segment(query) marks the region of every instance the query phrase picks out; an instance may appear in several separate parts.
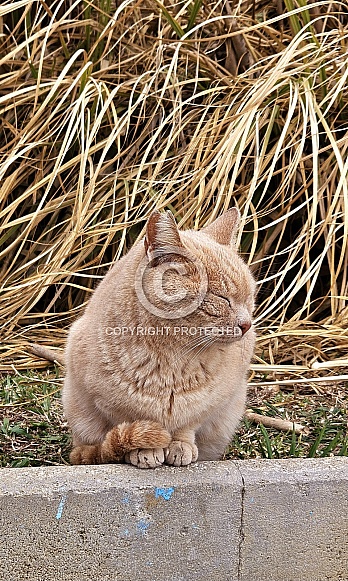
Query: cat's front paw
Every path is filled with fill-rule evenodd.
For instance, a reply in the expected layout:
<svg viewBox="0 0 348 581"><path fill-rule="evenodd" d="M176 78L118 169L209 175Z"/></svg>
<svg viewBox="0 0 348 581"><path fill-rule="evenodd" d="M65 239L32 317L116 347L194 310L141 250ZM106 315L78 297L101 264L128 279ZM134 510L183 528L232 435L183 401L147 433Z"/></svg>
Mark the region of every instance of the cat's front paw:
<svg viewBox="0 0 348 581"><path fill-rule="evenodd" d="M165 452L166 458L165 460L167 464L179 467L180 466L186 466L198 460L198 450L196 445L189 443L177 440L173 440L168 447Z"/></svg>
<svg viewBox="0 0 348 581"><path fill-rule="evenodd" d="M137 467L142 469L155 468L160 466L164 463L165 457L163 448L155 448L153 449L137 449L133 450L125 455L125 462L133 465Z"/></svg>
<svg viewBox="0 0 348 581"><path fill-rule="evenodd" d="M98 445L80 445L82 446L77 446L73 448L70 454L69 458L71 464L76 465L90 465L99 464L101 460L100 459L100 450Z"/></svg>

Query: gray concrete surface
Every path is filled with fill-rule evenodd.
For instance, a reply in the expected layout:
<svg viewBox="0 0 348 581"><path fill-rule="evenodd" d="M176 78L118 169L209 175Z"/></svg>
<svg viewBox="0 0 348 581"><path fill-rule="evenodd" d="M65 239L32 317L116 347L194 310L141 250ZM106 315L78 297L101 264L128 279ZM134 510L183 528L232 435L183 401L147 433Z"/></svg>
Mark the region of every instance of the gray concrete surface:
<svg viewBox="0 0 348 581"><path fill-rule="evenodd" d="M233 461L204 463L181 469L165 467L150 471L141 471L129 466L112 465L97 467L60 467L0 470L0 579L6 581L234 581L348 581L348 457L316 460L291 460Z"/></svg>

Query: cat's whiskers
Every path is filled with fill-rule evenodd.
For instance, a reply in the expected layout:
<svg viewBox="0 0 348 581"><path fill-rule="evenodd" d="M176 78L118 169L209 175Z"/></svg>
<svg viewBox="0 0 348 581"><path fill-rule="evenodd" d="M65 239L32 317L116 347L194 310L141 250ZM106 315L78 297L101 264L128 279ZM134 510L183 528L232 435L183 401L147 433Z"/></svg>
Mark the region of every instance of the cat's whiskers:
<svg viewBox="0 0 348 581"><path fill-rule="evenodd" d="M187 350L183 352L183 355L187 356L191 353L195 351L196 347L198 350L190 360L190 364L191 363L202 353L208 348L212 346L217 340L217 338L211 335L203 335L205 336L198 338L200 339L196 342L192 342L191 346Z"/></svg>
<svg viewBox="0 0 348 581"><path fill-rule="evenodd" d="M186 344L184 345L181 344L177 346L173 346L173 354L174 356L172 360L172 364L176 366L177 370L178 371L182 370L183 366L187 365L187 358L186 360L187 355L190 351L194 349L202 343L202 338L194 337L189 343L189 345Z"/></svg>
<svg viewBox="0 0 348 581"><path fill-rule="evenodd" d="M209 341L209 337L203 336L195 336L190 338L188 342L184 344L180 344L177 348L174 348L174 358L172 362L177 368L179 372L183 367L187 365L188 359L188 355L197 348L205 344Z"/></svg>
<svg viewBox="0 0 348 581"><path fill-rule="evenodd" d="M219 339L216 337L208 337L208 341L201 347L191 360L191 363L209 347L213 346L217 341Z"/></svg>
<svg viewBox="0 0 348 581"><path fill-rule="evenodd" d="M184 356L188 355L188 354L196 348L208 342L210 338L209 336L201 336L199 337L195 337L187 344L182 346L180 350L181 355Z"/></svg>

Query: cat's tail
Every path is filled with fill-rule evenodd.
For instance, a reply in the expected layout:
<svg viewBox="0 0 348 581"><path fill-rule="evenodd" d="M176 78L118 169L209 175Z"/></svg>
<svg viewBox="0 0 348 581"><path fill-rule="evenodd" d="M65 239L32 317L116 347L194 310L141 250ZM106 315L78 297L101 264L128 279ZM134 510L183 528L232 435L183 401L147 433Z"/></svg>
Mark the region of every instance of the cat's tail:
<svg viewBox="0 0 348 581"><path fill-rule="evenodd" d="M145 449L156 448L166 448L170 443L172 438L168 431L157 422L145 420L138 420L131 423L125 422L116 426L108 432L101 446L101 456L102 462L110 462L117 461L116 458L122 458L128 453L135 449L141 448Z"/></svg>
<svg viewBox="0 0 348 581"><path fill-rule="evenodd" d="M70 455L70 460L72 464L88 464L111 463L120 462L124 461L125 455L136 449L167 448L172 439L170 434L160 423L146 420L137 420L131 423L125 422L114 427L107 433L103 442L99 445L74 447Z"/></svg>

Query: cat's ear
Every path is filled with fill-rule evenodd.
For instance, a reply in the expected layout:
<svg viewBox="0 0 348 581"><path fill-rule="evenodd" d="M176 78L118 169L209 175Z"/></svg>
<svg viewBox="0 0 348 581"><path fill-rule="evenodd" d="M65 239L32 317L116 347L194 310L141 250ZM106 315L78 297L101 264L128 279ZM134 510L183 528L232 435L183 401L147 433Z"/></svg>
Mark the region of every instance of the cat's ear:
<svg viewBox="0 0 348 581"><path fill-rule="evenodd" d="M167 255L173 257L173 254L180 254L180 249L183 249L184 247L181 241L180 236L173 214L169 211L161 213L157 210L153 211L148 220L146 228L146 234L144 242L145 246L145 251L149 259L158 258L165 259Z"/></svg>
<svg viewBox="0 0 348 581"><path fill-rule="evenodd" d="M239 211L237 207L233 207L227 211L210 224L202 229L202 233L203 232L213 238L217 242L223 245L229 245L235 243L237 233L240 222L240 215Z"/></svg>

